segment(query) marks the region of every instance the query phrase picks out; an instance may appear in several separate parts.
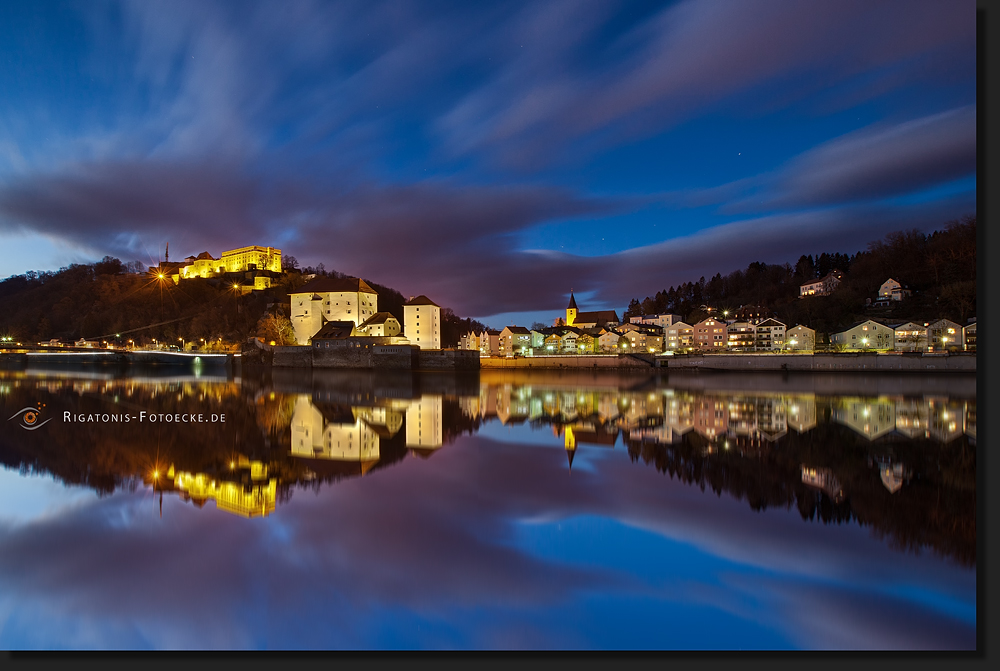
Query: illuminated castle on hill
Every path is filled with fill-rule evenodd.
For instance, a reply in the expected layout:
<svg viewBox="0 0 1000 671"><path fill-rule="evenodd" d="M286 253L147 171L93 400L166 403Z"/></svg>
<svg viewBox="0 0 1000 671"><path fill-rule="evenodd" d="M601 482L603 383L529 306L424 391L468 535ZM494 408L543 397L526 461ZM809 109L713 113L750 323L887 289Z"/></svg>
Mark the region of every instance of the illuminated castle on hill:
<svg viewBox="0 0 1000 671"><path fill-rule="evenodd" d="M167 245L165 261L159 264L158 271L161 275L171 278L177 284L182 279L205 278L217 277L229 273L253 273L253 284L244 285L244 291L267 289L271 286L271 273L281 273L281 250L273 247L250 246L224 251L219 259L215 259L207 250L196 256L187 256L183 262L169 262L169 245Z"/></svg>

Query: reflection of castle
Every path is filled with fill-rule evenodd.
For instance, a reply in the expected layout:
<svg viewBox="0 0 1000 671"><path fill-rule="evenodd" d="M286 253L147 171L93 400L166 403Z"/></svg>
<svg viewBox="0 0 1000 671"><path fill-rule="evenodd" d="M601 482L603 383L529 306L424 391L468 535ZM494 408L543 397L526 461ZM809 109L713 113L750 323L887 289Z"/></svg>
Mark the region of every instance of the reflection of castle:
<svg viewBox="0 0 1000 671"><path fill-rule="evenodd" d="M325 472L335 470L344 474L365 474L379 461L380 437L376 427L380 425L389 436L394 434L386 424L395 425L398 432L400 423L383 409L366 409L364 413L346 405L327 403L314 404L310 395L300 395L296 401L291 424L291 456L310 460L310 464Z"/></svg>
<svg viewBox="0 0 1000 671"><path fill-rule="evenodd" d="M410 404L406 411L406 445L419 454L429 456L425 451L435 450L443 445L442 412L443 405L441 396L424 396Z"/></svg>
<svg viewBox="0 0 1000 671"><path fill-rule="evenodd" d="M209 500L214 500L219 510L246 517L267 516L276 508L277 479L269 476L267 465L257 461L251 461L242 456L230 463L230 472L213 475L202 473L178 472L171 465L163 479L157 473L153 488L161 492L175 490L186 500L190 501L200 508Z"/></svg>

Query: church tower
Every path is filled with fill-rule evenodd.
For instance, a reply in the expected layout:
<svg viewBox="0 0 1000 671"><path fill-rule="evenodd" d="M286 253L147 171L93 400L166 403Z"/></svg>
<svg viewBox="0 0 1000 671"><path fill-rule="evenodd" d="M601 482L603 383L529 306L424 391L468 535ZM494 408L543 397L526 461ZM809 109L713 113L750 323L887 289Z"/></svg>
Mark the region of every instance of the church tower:
<svg viewBox="0 0 1000 671"><path fill-rule="evenodd" d="M578 312L577 306L573 292L571 290L571 296L566 312L566 325L571 327L574 323Z"/></svg>

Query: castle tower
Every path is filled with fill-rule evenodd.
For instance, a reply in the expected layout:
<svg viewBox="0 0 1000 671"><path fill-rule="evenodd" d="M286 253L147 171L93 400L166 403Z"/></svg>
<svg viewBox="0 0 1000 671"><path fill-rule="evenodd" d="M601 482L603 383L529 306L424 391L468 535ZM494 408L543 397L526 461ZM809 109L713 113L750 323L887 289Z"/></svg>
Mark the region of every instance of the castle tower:
<svg viewBox="0 0 1000 671"><path fill-rule="evenodd" d="M578 312L577 306L573 292L571 291L571 296L566 312L566 325L571 327L574 323Z"/></svg>

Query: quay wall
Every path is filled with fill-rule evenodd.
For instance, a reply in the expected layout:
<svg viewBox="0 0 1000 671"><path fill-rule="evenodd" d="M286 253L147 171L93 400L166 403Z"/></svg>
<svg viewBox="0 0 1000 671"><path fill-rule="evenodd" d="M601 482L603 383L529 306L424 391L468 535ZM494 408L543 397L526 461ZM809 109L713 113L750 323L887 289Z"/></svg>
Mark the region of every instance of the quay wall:
<svg viewBox="0 0 1000 671"><path fill-rule="evenodd" d="M468 350L424 350L412 345L401 345L371 344L366 346L321 348L306 346L287 346L283 347L262 345L247 348L246 362L279 368L353 369L436 371L466 371L479 369L479 352Z"/></svg>
<svg viewBox="0 0 1000 671"><path fill-rule="evenodd" d="M698 369L728 371L832 371L837 372L854 371L877 372L976 372L976 356L972 354L947 354L907 353L903 354L853 353L832 354L703 354L665 356L657 358L658 367L672 369Z"/></svg>
<svg viewBox="0 0 1000 671"><path fill-rule="evenodd" d="M490 357L480 359L481 369L558 369L562 368L617 369L647 369L653 367L653 357L641 358L634 355L613 354L611 355L595 355L591 356L583 355L550 355L508 358L504 357Z"/></svg>

